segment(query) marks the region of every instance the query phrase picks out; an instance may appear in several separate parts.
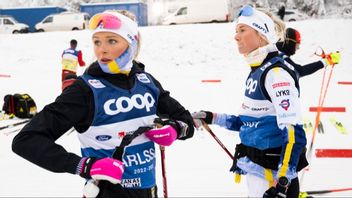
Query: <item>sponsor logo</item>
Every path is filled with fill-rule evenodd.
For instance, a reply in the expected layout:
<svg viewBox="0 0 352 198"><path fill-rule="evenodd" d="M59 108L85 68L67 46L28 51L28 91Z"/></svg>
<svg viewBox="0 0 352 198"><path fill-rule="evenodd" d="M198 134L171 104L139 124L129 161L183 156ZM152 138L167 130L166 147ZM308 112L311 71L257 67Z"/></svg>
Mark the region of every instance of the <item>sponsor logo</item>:
<svg viewBox="0 0 352 198"><path fill-rule="evenodd" d="M267 111L270 109L267 107L252 107L251 110L254 111Z"/></svg>
<svg viewBox="0 0 352 198"><path fill-rule="evenodd" d="M296 115L296 113L292 113L288 114L279 114L278 117L280 118L284 118L295 117Z"/></svg>
<svg viewBox="0 0 352 198"><path fill-rule="evenodd" d="M141 187L141 178L134 178L130 179L123 179L121 183L122 187L129 188L137 187Z"/></svg>
<svg viewBox="0 0 352 198"><path fill-rule="evenodd" d="M128 112L132 110L134 108L139 109L143 109L145 108L147 112L149 112L151 107L153 107L155 103L155 100L151 94L147 92L144 95L138 94L133 95L131 98L123 96L116 99L111 99L107 100L104 104L104 110L106 114L111 115L116 115L122 112Z"/></svg>
<svg viewBox="0 0 352 198"><path fill-rule="evenodd" d="M284 99L286 100L282 100L280 104L279 104L283 109L287 111L290 106L290 104L289 99Z"/></svg>
<svg viewBox="0 0 352 198"><path fill-rule="evenodd" d="M290 95L290 91L288 90L281 90L276 92L276 97L287 96L288 96Z"/></svg>
<svg viewBox="0 0 352 198"><path fill-rule="evenodd" d="M259 123L258 121L254 122L243 122L243 123L245 126L257 128L257 127Z"/></svg>
<svg viewBox="0 0 352 198"><path fill-rule="evenodd" d="M150 83L150 81L146 74L142 73L140 74L136 74L138 80L143 83Z"/></svg>
<svg viewBox="0 0 352 198"><path fill-rule="evenodd" d="M167 134L156 134L152 136L155 138L164 138L162 137L170 136L170 133L165 133Z"/></svg>
<svg viewBox="0 0 352 198"><path fill-rule="evenodd" d="M274 89L278 87L281 87L290 86L290 82L279 82L281 83L276 83L272 85L272 89L273 87Z"/></svg>
<svg viewBox="0 0 352 198"><path fill-rule="evenodd" d="M265 28L254 22L253 21L252 25L260 30L265 33L265 34L269 32L268 28L267 28L266 24L264 24L266 28Z"/></svg>
<svg viewBox="0 0 352 198"><path fill-rule="evenodd" d="M117 133L118 138L121 139L126 135L126 132L125 131L121 131Z"/></svg>
<svg viewBox="0 0 352 198"><path fill-rule="evenodd" d="M249 78L246 83L246 90L248 90L248 94L250 94L256 90L258 82L256 81L258 80L254 80L251 78Z"/></svg>
<svg viewBox="0 0 352 198"><path fill-rule="evenodd" d="M150 162L155 159L155 150L154 148L150 148L150 149L143 150L143 151L138 153L125 155L123 161L125 167L142 165L147 163Z"/></svg>
<svg viewBox="0 0 352 198"><path fill-rule="evenodd" d="M117 133L117 137L120 139L124 138L126 135L134 133L136 131L127 131L129 132L124 131L120 131L118 132Z"/></svg>
<svg viewBox="0 0 352 198"><path fill-rule="evenodd" d="M262 71L263 71L267 68L273 64L270 62L269 62L265 64L259 69Z"/></svg>
<svg viewBox="0 0 352 198"><path fill-rule="evenodd" d="M105 88L105 86L100 80L94 79L90 79L89 78L88 83L95 88Z"/></svg>
<svg viewBox="0 0 352 198"><path fill-rule="evenodd" d="M111 139L112 137L109 135L99 135L95 137L96 140L101 141L107 141Z"/></svg>
<svg viewBox="0 0 352 198"><path fill-rule="evenodd" d="M242 109L249 109L249 106L248 106L243 103L242 104Z"/></svg>

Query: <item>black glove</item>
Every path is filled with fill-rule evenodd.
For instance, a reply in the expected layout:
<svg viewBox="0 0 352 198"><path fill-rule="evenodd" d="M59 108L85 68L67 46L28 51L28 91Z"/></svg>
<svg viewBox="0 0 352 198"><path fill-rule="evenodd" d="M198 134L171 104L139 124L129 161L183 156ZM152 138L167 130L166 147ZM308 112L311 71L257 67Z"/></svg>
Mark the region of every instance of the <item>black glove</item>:
<svg viewBox="0 0 352 198"><path fill-rule="evenodd" d="M275 187L272 187L270 188L264 193L263 198L286 198L286 193L290 182L289 181L287 177L280 177L278 181L278 182Z"/></svg>
<svg viewBox="0 0 352 198"><path fill-rule="evenodd" d="M209 111L198 111L200 112L196 112L192 113L192 116L194 124L195 127L198 128L203 125L201 121L203 121L208 124L212 124L213 120L213 113Z"/></svg>
<svg viewBox="0 0 352 198"><path fill-rule="evenodd" d="M82 163L79 163L78 170L79 170L78 174L82 177L87 179L91 179L92 178L90 174L90 171L92 166L97 160L96 158L92 157L90 158L82 158Z"/></svg>
<svg viewBox="0 0 352 198"><path fill-rule="evenodd" d="M188 124L184 123L184 122L171 119L169 119L155 118L154 121L155 124L159 124L163 126L168 125L172 126L175 130L176 129L178 135L177 139L187 136L188 130Z"/></svg>

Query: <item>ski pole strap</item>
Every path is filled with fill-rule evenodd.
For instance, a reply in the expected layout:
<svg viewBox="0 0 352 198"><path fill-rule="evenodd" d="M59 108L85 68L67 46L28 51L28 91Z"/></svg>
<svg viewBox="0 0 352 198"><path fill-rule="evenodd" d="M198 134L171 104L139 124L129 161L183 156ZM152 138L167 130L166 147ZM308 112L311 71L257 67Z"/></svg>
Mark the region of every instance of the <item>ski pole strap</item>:
<svg viewBox="0 0 352 198"><path fill-rule="evenodd" d="M118 159L118 160L122 161L124 150L125 147L130 144L133 140L134 139L145 132L150 130L154 127L150 126L142 126L144 127L139 127L137 130L132 133L125 135L122 140L120 145L116 147L116 148L112 156L114 159Z"/></svg>

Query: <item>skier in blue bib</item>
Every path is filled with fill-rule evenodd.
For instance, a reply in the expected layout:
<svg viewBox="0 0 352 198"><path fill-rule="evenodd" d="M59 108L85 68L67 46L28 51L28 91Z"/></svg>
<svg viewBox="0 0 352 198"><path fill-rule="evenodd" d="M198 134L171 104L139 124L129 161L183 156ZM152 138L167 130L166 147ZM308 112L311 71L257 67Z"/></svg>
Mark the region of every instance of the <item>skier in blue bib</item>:
<svg viewBox="0 0 352 198"><path fill-rule="evenodd" d="M92 40L97 61L91 64L84 74L63 90L62 94L52 103L48 105L27 124L13 140L12 148L14 152L37 165L54 172L77 174L88 180L98 184L98 190L94 191L90 190L85 196L134 198L141 197L151 198L157 197L156 175L155 171L156 161L155 143L164 146L169 146L177 139L183 140L192 137L194 129L191 114L165 90L155 78L144 70L144 65L134 60L137 56L140 44L140 37L137 24L132 14L128 12L106 11L95 15L90 20L89 27L92 31ZM67 151L55 141L73 126L78 133L82 156ZM120 160L115 157L115 153L123 146ZM148 128L156 122L159 124L158 128ZM125 144L125 137L132 137L129 142ZM142 133L135 135L137 131ZM140 131L144 127L145 131Z"/></svg>
<svg viewBox="0 0 352 198"><path fill-rule="evenodd" d="M280 21L273 18L265 12L257 10L247 5L241 9L235 22L236 28L235 39L239 53L243 55L246 61L250 66L251 71L246 80L244 98L238 116L206 111L202 111L193 113L194 122L197 128L203 123L220 125L230 130L239 131L241 143L237 145L231 170L239 175L246 175L249 197L264 197L268 198L285 197L299 197L299 183L296 173L307 165L305 157L306 136L303 129L299 99L299 87L297 71L289 64L281 58L275 45L279 37L283 37L284 24Z"/></svg>

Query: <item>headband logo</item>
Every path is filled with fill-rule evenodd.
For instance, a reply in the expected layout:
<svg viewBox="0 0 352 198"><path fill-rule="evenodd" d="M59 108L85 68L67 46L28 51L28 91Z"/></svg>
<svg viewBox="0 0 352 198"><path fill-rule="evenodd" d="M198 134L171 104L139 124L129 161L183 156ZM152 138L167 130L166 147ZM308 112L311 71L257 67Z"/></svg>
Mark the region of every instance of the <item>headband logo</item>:
<svg viewBox="0 0 352 198"><path fill-rule="evenodd" d="M266 34L270 31L268 29L266 25L267 24L264 24L266 28L265 28L254 22L253 21L252 25L262 31Z"/></svg>

